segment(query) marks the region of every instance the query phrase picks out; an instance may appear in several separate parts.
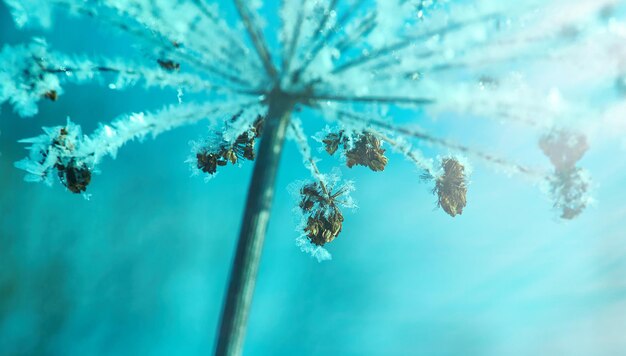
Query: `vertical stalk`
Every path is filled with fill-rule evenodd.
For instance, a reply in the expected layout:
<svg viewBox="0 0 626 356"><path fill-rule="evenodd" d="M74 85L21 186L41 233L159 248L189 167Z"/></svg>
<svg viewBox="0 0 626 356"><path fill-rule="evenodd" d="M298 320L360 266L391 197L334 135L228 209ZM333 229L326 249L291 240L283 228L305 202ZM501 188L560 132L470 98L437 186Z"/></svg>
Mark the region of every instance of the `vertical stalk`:
<svg viewBox="0 0 626 356"><path fill-rule="evenodd" d="M287 129L294 104L293 100L276 88L269 96L269 107L263 130L263 134L248 193L244 215L235 257L232 267L228 289L223 308L215 355L222 356L241 355L243 348L246 326L253 294L271 208L274 192L275 179L286 134Z"/></svg>

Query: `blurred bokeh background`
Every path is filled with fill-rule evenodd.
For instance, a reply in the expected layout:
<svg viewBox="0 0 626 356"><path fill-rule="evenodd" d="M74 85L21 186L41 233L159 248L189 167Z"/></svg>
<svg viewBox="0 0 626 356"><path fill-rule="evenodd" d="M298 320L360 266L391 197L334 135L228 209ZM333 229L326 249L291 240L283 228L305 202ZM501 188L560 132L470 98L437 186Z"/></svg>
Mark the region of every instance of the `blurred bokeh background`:
<svg viewBox="0 0 626 356"><path fill-rule="evenodd" d="M245 354L259 355L626 355L626 151L618 139L595 136L582 164L593 175L595 205L573 221L560 221L547 196L536 185L475 161L466 211L454 220L436 208L435 199L410 162L392 154L390 167L381 175L362 169L345 170L345 176L356 181L359 210L347 214L343 234L328 246L334 260L320 264L296 248L294 203L286 187L293 181L309 177L293 143L288 143L278 180L276 198L248 329ZM27 154L19 139L40 134L40 127L63 124L68 115L88 132L122 113L154 109L176 101L176 92L136 89L122 92L98 84L67 87L58 102L42 102L39 115L26 119L17 117L9 106L3 106L0 116L0 355L197 355L211 353L252 166L229 167L208 183L191 175L184 161L189 153L188 141L208 131L202 123L124 147L116 160L106 159L90 187L91 201L69 193L59 184L53 187L25 183L13 163ZM4 4L0 2L0 45L26 42L33 36L44 36L55 50L94 55L142 56L132 48L132 39L112 33L91 21L61 16L52 31L16 30ZM539 165L549 166L536 144L536 132L526 132L520 126L444 117L435 121L425 116L415 119L436 134ZM320 128L308 122L314 117L304 111L305 127ZM424 146L427 155L447 154ZM325 169L339 164L324 158Z"/></svg>

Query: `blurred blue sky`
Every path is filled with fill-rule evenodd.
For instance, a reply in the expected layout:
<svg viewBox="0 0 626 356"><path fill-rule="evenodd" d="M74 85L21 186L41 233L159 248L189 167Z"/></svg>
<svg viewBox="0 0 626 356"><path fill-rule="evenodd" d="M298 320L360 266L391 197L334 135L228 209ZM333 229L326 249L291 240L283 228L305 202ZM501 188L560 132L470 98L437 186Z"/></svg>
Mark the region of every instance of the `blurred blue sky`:
<svg viewBox="0 0 626 356"><path fill-rule="evenodd" d="M277 184L277 194L262 263L246 342L246 355L626 355L626 257L625 152L621 143L597 138L582 163L594 177L596 205L572 222L558 221L548 198L535 186L519 178L505 176L474 160L467 210L454 220L435 207L435 198L410 163L395 154L383 175L363 169L344 170L346 177L356 180L359 210L347 214L343 233L329 247L334 260L321 264L299 251L294 242L296 221L287 187L294 180L309 178L293 143L288 143ZM229 167L208 183L190 173L184 161L190 151L187 142L206 132L203 123L161 135L158 139L126 145L115 160L106 159L90 187L91 201L68 193L58 183L54 188L22 182L22 173L12 166L27 153L16 140L40 134L40 127L62 124L67 114L87 132L122 113L156 108L176 101L176 92L133 90L119 93L98 85L68 86L57 103L43 102L38 116L19 119L6 104L0 113L0 355L46 354L57 355L200 355L211 351L252 166ZM33 35L44 35L54 49L74 53L138 56L128 38L107 31L91 21L62 17L50 32L16 30L4 4L0 3L0 44L26 42ZM522 127L444 117L436 121L419 116L419 124L445 137L451 137L539 165L549 164L534 143L534 133L520 132ZM307 123L317 117L305 112L301 115L309 129L320 125ZM327 169L337 163L325 158L321 165ZM424 147L426 154L447 153Z"/></svg>

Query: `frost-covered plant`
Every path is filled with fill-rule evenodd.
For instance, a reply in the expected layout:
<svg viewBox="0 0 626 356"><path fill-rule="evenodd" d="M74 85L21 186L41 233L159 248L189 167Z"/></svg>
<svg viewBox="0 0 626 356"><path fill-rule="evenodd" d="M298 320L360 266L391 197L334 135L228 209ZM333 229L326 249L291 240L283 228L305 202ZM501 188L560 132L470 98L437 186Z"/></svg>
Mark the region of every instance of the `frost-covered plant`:
<svg viewBox="0 0 626 356"><path fill-rule="evenodd" d="M61 182L72 193L85 193L94 179L92 174L105 155L115 157L119 148L130 141L208 119L215 130L195 143L189 161L196 172L211 177L226 165L256 160L216 350L220 354L240 354L246 321L272 201L275 177L285 137L296 140L313 180L301 182L294 190L302 220L297 245L321 260L331 257L323 246L337 238L344 224L342 209L354 207L352 181L343 181L338 173L322 174L308 141L312 136L329 156L339 156L348 168L363 166L375 172L385 171L394 152L407 158L418 166L420 179L430 185L442 210L454 217L466 209L469 169L463 156L469 156L546 185L562 218L570 219L581 213L588 202L589 176L577 164L588 147L585 138L575 132L582 118L603 114L586 107L584 95L619 77L619 58L602 54L613 49L612 44L623 40L624 26L615 21L624 10L618 0L535 0L513 1L489 0L282 0L280 8L279 49L268 46L261 1L232 0L239 19L236 23L227 22L219 3L204 0L6 0L17 25L50 27L55 10L92 18L134 37L146 55L143 60L101 59L66 55L52 50L43 39L35 38L28 44L3 47L0 53L0 103L9 102L20 116L35 116L39 100L56 100L63 95L64 83L96 81L120 90L138 85L175 89L180 103L157 111L125 114L86 136L69 118L64 125L44 129L43 135L21 141L29 144L30 156L15 165L27 172L26 181ZM482 117L526 125L543 134L539 144L554 166L553 170L530 168L499 156L435 136L413 125L395 123L391 117L404 110L416 118L449 114L470 117ZM541 67L559 71L565 77L587 71L594 74L594 80L563 88L541 85L525 74ZM333 124L315 135L306 135L302 123L291 114L307 109ZM443 150L437 161L425 157L415 144L426 143ZM183 104L181 96L186 92L206 93L204 102Z"/></svg>

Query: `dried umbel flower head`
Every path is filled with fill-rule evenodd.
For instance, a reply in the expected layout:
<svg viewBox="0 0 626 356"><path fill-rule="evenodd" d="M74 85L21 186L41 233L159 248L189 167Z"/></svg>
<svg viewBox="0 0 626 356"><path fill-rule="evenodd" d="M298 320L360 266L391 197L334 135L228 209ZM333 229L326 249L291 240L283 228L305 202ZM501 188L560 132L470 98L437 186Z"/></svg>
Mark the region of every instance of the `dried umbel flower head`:
<svg viewBox="0 0 626 356"><path fill-rule="evenodd" d="M243 160L247 160L251 161L255 159L255 141L261 134L263 123L263 117L259 116L255 121L251 128L238 136L234 142L230 143L222 141L217 148L213 148L207 147L196 153L197 167L200 170L211 175L216 174L218 166L226 166L228 163L235 164Z"/></svg>
<svg viewBox="0 0 626 356"><path fill-rule="evenodd" d="M305 223L304 232L311 243L318 246L322 246L332 241L338 236L342 229L344 218L339 208L340 203L339 198L348 191L347 187L340 189L335 192L331 192L323 183L315 182L303 186L300 190L300 199L299 206L306 219Z"/></svg>
<svg viewBox="0 0 626 356"><path fill-rule="evenodd" d="M338 236L342 229L342 224L344 219L342 213L337 209L332 209L330 212L326 213L319 211L313 215L308 217L307 224L305 228L305 231L310 241L315 245L322 246L334 240Z"/></svg>
<svg viewBox="0 0 626 356"><path fill-rule="evenodd" d="M551 132L551 133L542 137L539 142L539 146L554 166L557 171L568 171L575 167L576 163L581 159L589 147L586 137L582 134L578 134L562 130Z"/></svg>
<svg viewBox="0 0 626 356"><path fill-rule="evenodd" d="M346 152L347 162L347 166L350 168L356 165L368 166L372 171L383 171L388 161L388 157L384 156L385 150L381 148L382 144L380 140L370 133L366 132L359 136L354 144L354 147Z"/></svg>
<svg viewBox="0 0 626 356"><path fill-rule="evenodd" d="M554 208L558 209L561 213L561 218L566 219L572 219L580 215L590 202L590 198L588 194L590 179L584 170L580 168L574 168L564 171L558 171L549 179L550 191L555 201Z"/></svg>
<svg viewBox="0 0 626 356"><path fill-rule="evenodd" d="M448 214L453 217L461 214L466 204L467 185L466 180L465 167L456 158L443 158L441 165L444 173L436 179L435 186L433 192L437 194L438 198L438 205Z"/></svg>
<svg viewBox="0 0 626 356"><path fill-rule="evenodd" d="M356 165L365 166L376 172L384 170L388 162L388 158L384 155L385 151L382 147L382 142L374 135L368 132L364 132L354 137L352 146L349 145L349 139L345 134L343 130L336 133L330 132L322 141L327 152L332 155L337 151L340 145L343 145L345 155L347 159L346 164L350 168Z"/></svg>

